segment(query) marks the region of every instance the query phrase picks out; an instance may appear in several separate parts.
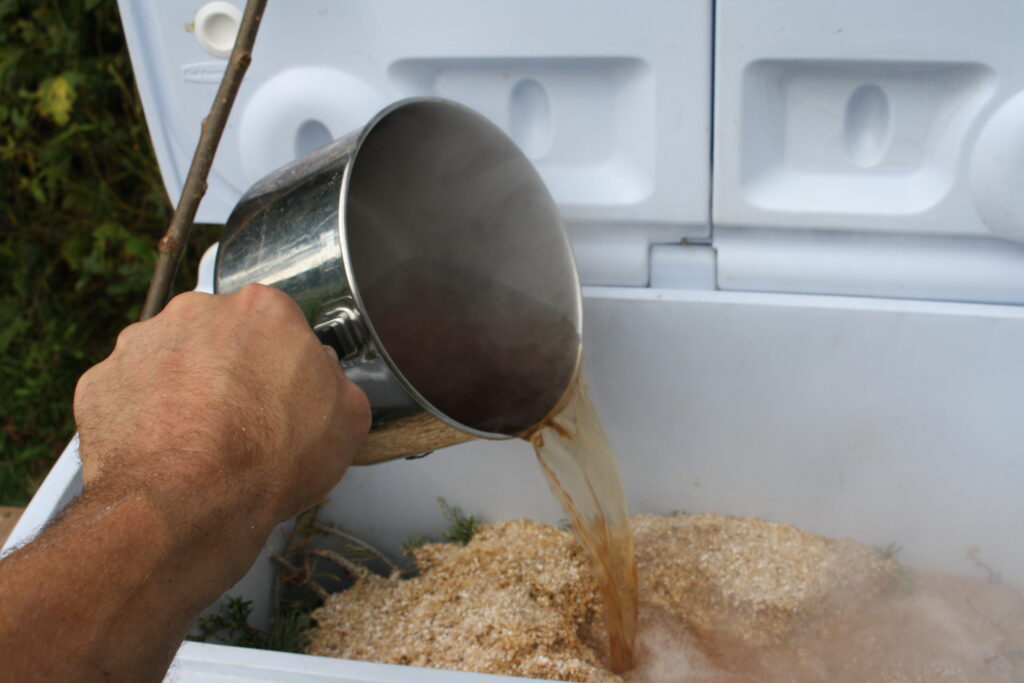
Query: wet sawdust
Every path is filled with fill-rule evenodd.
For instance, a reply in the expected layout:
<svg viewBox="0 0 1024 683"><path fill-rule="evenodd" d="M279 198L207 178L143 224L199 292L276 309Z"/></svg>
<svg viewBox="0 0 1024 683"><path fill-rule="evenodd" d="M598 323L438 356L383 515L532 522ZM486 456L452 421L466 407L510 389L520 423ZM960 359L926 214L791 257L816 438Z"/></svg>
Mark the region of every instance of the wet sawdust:
<svg viewBox="0 0 1024 683"><path fill-rule="evenodd" d="M430 544L414 551L420 576L406 580L369 575L316 610L308 653L369 661L569 681L726 681L886 681L1024 681L1024 605L1009 587L942 573L905 569L873 550L849 541L825 539L789 526L757 520L701 514L665 517L640 515L633 518L641 599L636 668L620 678L602 666L607 657L600 602L584 554L570 532L524 520L484 526L468 545Z"/></svg>

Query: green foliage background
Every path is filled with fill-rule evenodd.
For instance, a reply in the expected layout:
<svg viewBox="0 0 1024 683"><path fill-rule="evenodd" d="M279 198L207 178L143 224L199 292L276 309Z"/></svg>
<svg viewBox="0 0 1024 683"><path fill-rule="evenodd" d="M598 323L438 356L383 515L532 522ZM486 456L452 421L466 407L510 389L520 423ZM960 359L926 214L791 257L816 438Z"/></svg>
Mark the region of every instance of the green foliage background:
<svg viewBox="0 0 1024 683"><path fill-rule="evenodd" d="M169 219L171 210L150 145L114 0L0 0L0 505L25 504L74 430L71 402L77 376L108 353L119 329L137 318L155 259L155 246ZM213 239L209 231L196 230L194 235L206 244L192 245L194 255ZM194 270L184 263L178 283L194 283Z"/></svg>

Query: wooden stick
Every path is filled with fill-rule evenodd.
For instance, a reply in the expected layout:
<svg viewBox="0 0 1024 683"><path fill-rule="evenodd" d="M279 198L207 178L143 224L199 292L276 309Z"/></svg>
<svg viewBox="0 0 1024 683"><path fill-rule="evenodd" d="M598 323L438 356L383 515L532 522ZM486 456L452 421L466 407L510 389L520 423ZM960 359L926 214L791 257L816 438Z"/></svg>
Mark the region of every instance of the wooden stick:
<svg viewBox="0 0 1024 683"><path fill-rule="evenodd" d="M392 573L403 574L402 569L381 552L366 542L356 537L346 533L329 524L323 523L315 523L312 528L319 533L333 535L352 544L363 548L384 562L390 569Z"/></svg>
<svg viewBox="0 0 1024 683"><path fill-rule="evenodd" d="M362 579L366 579L370 574L368 569L349 560L340 554L329 550L313 550L308 554L329 560L346 571L353 580Z"/></svg>
<svg viewBox="0 0 1024 683"><path fill-rule="evenodd" d="M301 569L293 565L285 558L275 551L271 550L270 557L283 568L292 573L292 578L299 577L298 583L308 587L314 592L321 601L326 601L330 595L327 591L312 580L308 568Z"/></svg>
<svg viewBox="0 0 1024 683"><path fill-rule="evenodd" d="M207 189L207 180L224 128L244 75L251 61L253 47L267 0L248 0L228 64L209 113L202 123L201 134L176 208L166 233L159 243L157 260L140 318L145 321L160 312L168 300L199 204Z"/></svg>

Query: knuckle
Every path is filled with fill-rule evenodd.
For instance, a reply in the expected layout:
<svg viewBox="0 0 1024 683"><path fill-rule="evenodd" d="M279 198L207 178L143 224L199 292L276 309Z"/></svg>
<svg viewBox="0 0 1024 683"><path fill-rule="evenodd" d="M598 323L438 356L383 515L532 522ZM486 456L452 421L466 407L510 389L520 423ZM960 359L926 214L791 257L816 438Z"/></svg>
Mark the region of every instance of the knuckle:
<svg viewBox="0 0 1024 683"><path fill-rule="evenodd" d="M163 312L178 312L191 309L206 302L212 295L204 293L190 291L181 293L173 297L165 307Z"/></svg>
<svg viewBox="0 0 1024 683"><path fill-rule="evenodd" d="M279 289L259 283L249 283L233 295L244 306L270 309L272 311L290 313L299 313L300 309L292 298Z"/></svg>
<svg viewBox="0 0 1024 683"><path fill-rule="evenodd" d="M85 403L89 395L90 389L90 379L89 374L92 370L89 370L80 377L75 387L73 399L73 409L76 411Z"/></svg>
<svg viewBox="0 0 1024 683"><path fill-rule="evenodd" d="M115 341L115 350L122 349L131 345L134 340L138 337L139 329L142 323L132 323L120 331Z"/></svg>
<svg viewBox="0 0 1024 683"><path fill-rule="evenodd" d="M365 392L356 384L346 378L343 395L344 406L352 421L352 427L361 433L367 433L371 425L371 407Z"/></svg>
<svg viewBox="0 0 1024 683"><path fill-rule="evenodd" d="M81 375L75 387L73 399L73 412L77 413L86 407L92 396L95 383L99 374L102 372L101 363L89 369Z"/></svg>
<svg viewBox="0 0 1024 683"><path fill-rule="evenodd" d="M279 290L267 285L259 283L250 283L241 288L235 295L237 298L252 302L271 302L275 300L276 294L280 293Z"/></svg>

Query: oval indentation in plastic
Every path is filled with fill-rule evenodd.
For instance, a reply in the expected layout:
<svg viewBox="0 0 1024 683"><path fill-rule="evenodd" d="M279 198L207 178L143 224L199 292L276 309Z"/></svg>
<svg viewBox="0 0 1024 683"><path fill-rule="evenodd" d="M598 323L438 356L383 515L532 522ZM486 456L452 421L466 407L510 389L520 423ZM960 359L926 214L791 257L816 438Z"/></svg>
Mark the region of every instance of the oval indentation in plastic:
<svg viewBox="0 0 1024 683"><path fill-rule="evenodd" d="M888 99L884 91L878 85L868 84L857 88L851 95L847 104L844 122L844 143L847 154L853 163L860 167L871 167L877 165L884 157L890 141L890 116Z"/></svg>
<svg viewBox="0 0 1024 683"><path fill-rule="evenodd" d="M331 142L333 138L327 127L321 122L317 120L307 120L301 125L296 133L295 140L295 154L296 158L300 157Z"/></svg>
<svg viewBox="0 0 1024 683"><path fill-rule="evenodd" d="M543 157L549 150L551 143L551 115L549 98L546 89L534 79L525 79L516 84L511 93L509 104L509 134L528 158L535 159Z"/></svg>

